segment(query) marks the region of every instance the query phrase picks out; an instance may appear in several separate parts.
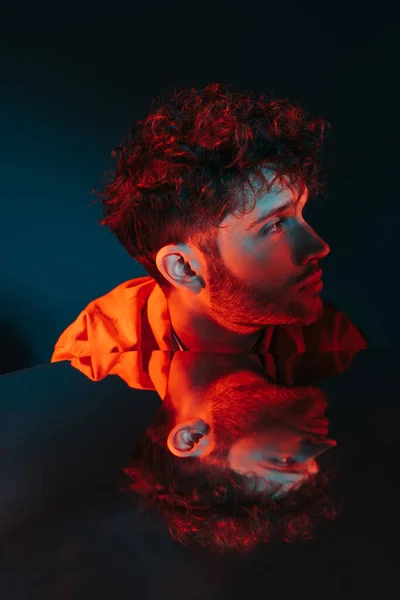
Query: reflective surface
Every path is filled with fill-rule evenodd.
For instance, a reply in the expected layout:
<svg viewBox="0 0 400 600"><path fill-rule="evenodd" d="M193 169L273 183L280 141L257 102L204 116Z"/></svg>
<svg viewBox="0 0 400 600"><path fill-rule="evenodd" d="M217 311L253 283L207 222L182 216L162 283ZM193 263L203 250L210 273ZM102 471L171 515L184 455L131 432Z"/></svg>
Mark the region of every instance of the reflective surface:
<svg viewBox="0 0 400 600"><path fill-rule="evenodd" d="M1 455L0 490L2 599L174 597L219 598L268 597L294 597L303 592L312 597L343 598L379 592L380 597L390 597L396 585L399 488L398 450L400 414L397 374L400 352L367 350L352 356L344 353L296 354L282 364L269 354L246 355L181 352L129 352L45 365L5 375L0 379L1 413L0 425Z"/></svg>

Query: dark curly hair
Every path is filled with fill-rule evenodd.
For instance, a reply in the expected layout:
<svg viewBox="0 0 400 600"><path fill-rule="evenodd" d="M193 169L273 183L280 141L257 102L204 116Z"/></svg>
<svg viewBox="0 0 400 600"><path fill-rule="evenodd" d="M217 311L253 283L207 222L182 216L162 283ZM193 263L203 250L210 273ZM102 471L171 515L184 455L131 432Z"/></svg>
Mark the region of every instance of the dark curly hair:
<svg viewBox="0 0 400 600"><path fill-rule="evenodd" d="M314 531L320 521L335 519L339 509L331 500L329 492L333 477L331 472L322 467L316 475L312 475L297 491L275 501L261 492L254 492L253 484L259 480L255 473L251 479L238 473L229 467L227 459L229 448L222 440L218 440L216 449L208 456L207 464L194 457L178 458L167 447L168 434L175 425L175 413L164 401L157 412L150 426L137 444L129 460L129 465L122 470L131 481L120 490L129 493L142 514L155 513L165 522L173 539L186 546L193 547L199 546L220 554L231 552L245 553L256 547L259 543L279 539L290 542L312 539Z"/></svg>
<svg viewBox="0 0 400 600"><path fill-rule="evenodd" d="M331 125L322 118L309 119L302 108L284 99L273 99L254 92L234 93L227 84L215 83L201 89L189 88L172 95L143 120L139 120L132 125L129 137L111 152L114 159L119 152L116 168L103 174L102 181L107 180L102 191L92 190L102 203L102 219L98 222L115 234L130 256L137 260L165 291L171 290L171 285L158 270L155 259L159 250L167 244L194 243L208 257L216 259L220 258L215 229L227 215L235 211L246 212L254 208L256 200L248 207L249 201L237 191L249 184L250 174L261 182L262 189L268 191L278 182L284 181L301 188L306 185L311 196L321 192L326 183L320 180L321 167L318 161L326 129ZM274 174L273 180L266 181L261 166L267 166Z"/></svg>

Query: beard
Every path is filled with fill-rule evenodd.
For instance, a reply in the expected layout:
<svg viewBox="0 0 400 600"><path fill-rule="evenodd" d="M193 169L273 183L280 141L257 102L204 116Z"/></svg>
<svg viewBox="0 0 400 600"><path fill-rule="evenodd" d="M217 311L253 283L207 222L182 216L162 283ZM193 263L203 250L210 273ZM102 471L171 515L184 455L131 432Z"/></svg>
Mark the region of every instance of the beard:
<svg viewBox="0 0 400 600"><path fill-rule="evenodd" d="M209 390L211 394L213 427L218 444L217 452L224 452L239 440L278 426L302 433L305 437L316 440L327 435L328 431L328 422L324 414L327 403L326 394L320 389L310 386L283 386L269 383L259 377L243 372L239 377L244 381L238 381L238 373L233 376L229 376L218 382Z"/></svg>
<svg viewBox="0 0 400 600"><path fill-rule="evenodd" d="M240 279L228 269L222 259L218 258L209 262L209 316L225 328L236 333L249 333L254 331L254 327L262 327L274 325L287 325L294 324L304 326L317 322L324 312L323 301L319 295L305 292L300 293L295 289L293 284L275 287L268 281L262 284L254 283L249 283Z"/></svg>

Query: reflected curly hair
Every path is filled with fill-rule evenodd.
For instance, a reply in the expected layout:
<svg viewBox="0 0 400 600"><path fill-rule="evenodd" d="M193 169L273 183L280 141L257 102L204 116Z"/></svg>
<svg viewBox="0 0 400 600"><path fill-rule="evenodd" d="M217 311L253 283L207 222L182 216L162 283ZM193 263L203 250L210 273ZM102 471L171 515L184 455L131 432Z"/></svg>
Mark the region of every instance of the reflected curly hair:
<svg viewBox="0 0 400 600"><path fill-rule="evenodd" d="M171 453L167 446L168 435L175 423L175 415L163 404L158 410L152 423L136 446L129 462L129 467L122 469L131 481L121 491L130 493L134 502L142 514L154 513L162 519L174 540L188 547L199 546L222 555L228 552L246 553L256 547L259 543L279 539L290 542L312 539L314 530L320 521L336 519L338 512L327 493L333 476L325 469L321 469L296 491L276 501L262 493L253 491L258 478L254 473L252 478L241 475L228 467L227 458L229 448L218 442L217 448L207 457L211 464L204 464L195 457L180 458ZM212 464L217 457L221 465Z"/></svg>
<svg viewBox="0 0 400 600"><path fill-rule="evenodd" d="M115 235L131 257L138 261L167 293L172 287L159 271L155 261L158 251L167 244L193 243L202 251L206 259L221 259L216 239L216 229L226 216L234 211L247 212L254 208L256 200L254 189L249 182L249 174L261 182L261 189L269 191L276 183L285 181L302 189L305 184L311 196L320 193L325 184L320 178L321 168L319 161L325 131L331 125L322 118L309 119L301 107L284 99L268 98L264 95L253 92L234 92L226 84L214 83L201 89L191 88L176 92L144 119L136 121L131 127L129 137L112 151L113 159L118 155L116 167L103 174L104 190L91 190L102 203L102 217L98 224L106 227ZM253 203L249 203L248 197L238 193L245 186L254 190ZM261 168L267 166L274 174L273 180L266 181Z"/></svg>

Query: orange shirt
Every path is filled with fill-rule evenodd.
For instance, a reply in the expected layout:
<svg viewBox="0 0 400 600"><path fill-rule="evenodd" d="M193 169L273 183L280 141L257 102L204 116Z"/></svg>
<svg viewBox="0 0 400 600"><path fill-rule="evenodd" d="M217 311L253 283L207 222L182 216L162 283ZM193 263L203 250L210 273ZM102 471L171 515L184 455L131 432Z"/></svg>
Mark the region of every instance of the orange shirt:
<svg viewBox="0 0 400 600"><path fill-rule="evenodd" d="M165 295L154 279L149 276L145 276L126 281L98 299L93 300L65 330L57 341L51 358L51 362L130 351L179 350L172 335L169 311ZM369 347L366 338L347 316L324 299L324 315L315 323L307 326L293 325L267 326L261 339L252 352L271 353L286 360L295 353L304 352L317 352L344 351L353 354Z"/></svg>

